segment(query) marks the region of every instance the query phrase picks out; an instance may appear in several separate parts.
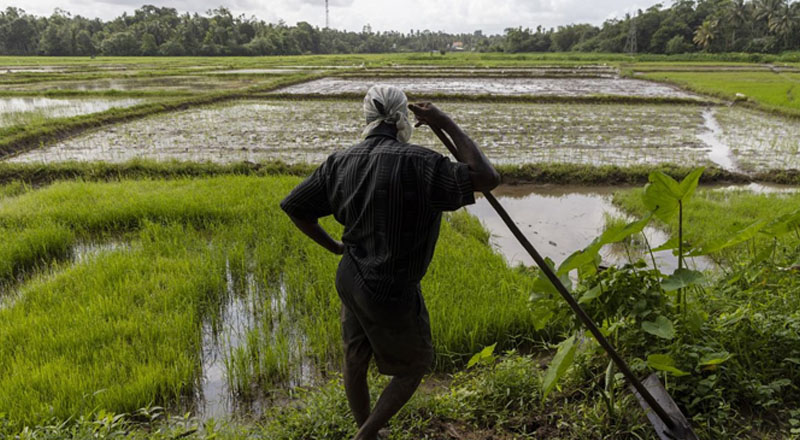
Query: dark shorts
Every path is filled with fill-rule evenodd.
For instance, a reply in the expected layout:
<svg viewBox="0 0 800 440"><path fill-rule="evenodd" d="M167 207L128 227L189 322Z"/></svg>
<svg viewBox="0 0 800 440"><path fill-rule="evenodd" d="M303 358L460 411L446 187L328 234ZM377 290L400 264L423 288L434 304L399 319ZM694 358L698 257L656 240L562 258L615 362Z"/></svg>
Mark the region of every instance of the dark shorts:
<svg viewBox="0 0 800 440"><path fill-rule="evenodd" d="M403 301L374 302L370 290L361 283L354 264L345 257L340 264L336 278L336 287L342 303L341 320L346 362L367 362L370 356L374 356L379 372L384 375L397 376L425 373L429 371L433 363L433 349L431 336L429 315L422 296L419 283L408 287L414 291L407 292Z"/></svg>

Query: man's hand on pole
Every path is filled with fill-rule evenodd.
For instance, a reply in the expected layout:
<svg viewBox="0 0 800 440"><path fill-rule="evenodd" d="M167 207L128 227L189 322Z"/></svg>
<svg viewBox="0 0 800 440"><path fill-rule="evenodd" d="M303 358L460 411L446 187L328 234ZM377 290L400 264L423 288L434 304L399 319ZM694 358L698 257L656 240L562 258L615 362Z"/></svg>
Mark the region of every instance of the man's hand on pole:
<svg viewBox="0 0 800 440"><path fill-rule="evenodd" d="M422 103L409 104L409 108L414 114L417 120L415 127L419 127L422 125L427 125L434 128L444 129L449 124L454 124L451 118L432 103L430 102L420 102Z"/></svg>
<svg viewBox="0 0 800 440"><path fill-rule="evenodd" d="M469 136L445 113L429 102L423 102L415 104L409 104L408 108L414 113L417 119L416 127L427 125L433 129L445 131L453 141L457 150L452 152L458 161L465 163L470 167L470 177L475 191L489 191L497 186L500 182L500 176L483 153Z"/></svg>

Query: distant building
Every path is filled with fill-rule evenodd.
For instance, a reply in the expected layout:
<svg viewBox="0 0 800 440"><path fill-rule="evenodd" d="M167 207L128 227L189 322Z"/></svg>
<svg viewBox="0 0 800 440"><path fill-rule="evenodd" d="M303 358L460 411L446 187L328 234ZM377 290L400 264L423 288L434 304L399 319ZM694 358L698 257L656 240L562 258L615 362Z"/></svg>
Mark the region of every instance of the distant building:
<svg viewBox="0 0 800 440"><path fill-rule="evenodd" d="M460 41L454 41L451 46L451 50L456 51L463 51L464 49L464 43Z"/></svg>

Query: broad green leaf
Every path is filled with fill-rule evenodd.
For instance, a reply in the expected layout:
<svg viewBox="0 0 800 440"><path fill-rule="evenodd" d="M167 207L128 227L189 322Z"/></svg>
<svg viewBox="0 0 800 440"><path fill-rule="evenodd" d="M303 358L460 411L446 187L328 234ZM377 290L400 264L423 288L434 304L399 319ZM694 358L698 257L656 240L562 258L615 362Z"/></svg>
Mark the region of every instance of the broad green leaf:
<svg viewBox="0 0 800 440"><path fill-rule="evenodd" d="M599 258L599 252L603 245L619 242L634 234L641 232L650 221L653 215L652 213L648 213L644 218L626 224L613 227L607 229L589 245L582 250L576 251L563 261L558 270L557 274L560 276L568 273L572 270L577 269L585 275L593 274Z"/></svg>
<svg viewBox="0 0 800 440"><path fill-rule="evenodd" d="M738 232L733 236L726 239L710 243L703 247L690 253L689 256L694 256L707 255L744 242L749 240L756 236L763 228L767 223L767 219L762 219L751 224Z"/></svg>
<svg viewBox="0 0 800 440"><path fill-rule="evenodd" d="M554 317L554 312L549 306L534 306L532 314L533 314L534 329L537 331L542 330L550 321Z"/></svg>
<svg viewBox="0 0 800 440"><path fill-rule="evenodd" d="M495 343L491 345L484 348L479 352L472 356L467 365L467 368L470 368L477 364L482 363L488 363L492 362L495 358L493 353L497 344Z"/></svg>
<svg viewBox="0 0 800 440"><path fill-rule="evenodd" d="M797 210L791 213L785 214L773 220L762 229L761 232L771 237L777 237L796 230L800 225L800 210Z"/></svg>
<svg viewBox="0 0 800 440"><path fill-rule="evenodd" d="M681 199L681 191L680 184L674 179L670 176L660 171L655 171L649 175L649 181L654 184L662 186L666 192L668 194L674 199Z"/></svg>
<svg viewBox="0 0 800 440"><path fill-rule="evenodd" d="M551 392L560 378L563 377L573 362L577 346L575 343L575 335L562 342L555 356L551 362L545 375L542 386L543 390L543 401L547 396Z"/></svg>
<svg viewBox="0 0 800 440"><path fill-rule="evenodd" d="M730 359L733 355L727 352L722 352L720 353L714 353L704 356L701 360L698 365L701 366L715 366L723 363Z"/></svg>
<svg viewBox="0 0 800 440"><path fill-rule="evenodd" d="M557 275L561 276L566 274L575 269L581 269L590 266L594 267L594 263L600 247L593 244L584 249L574 252L564 260L557 270Z"/></svg>
<svg viewBox="0 0 800 440"><path fill-rule="evenodd" d="M671 356L663 354L652 354L647 357L647 365L653 369L670 373L678 377L690 374L675 367L674 359Z"/></svg>
<svg viewBox="0 0 800 440"><path fill-rule="evenodd" d="M667 241L657 247L652 249L652 252L658 252L666 250L671 250L676 249L680 246L678 246L679 242L677 235L676 237L671 238Z"/></svg>
<svg viewBox="0 0 800 440"><path fill-rule="evenodd" d="M645 186L645 190L643 196L643 201L648 210L654 213L661 220L667 222L677 213L679 205L679 201L685 201L689 199L694 192L698 184L700 177L705 169L701 167L695 169L691 172L679 183L669 176L662 172L656 171L649 175L649 183Z"/></svg>
<svg viewBox="0 0 800 440"><path fill-rule="evenodd" d="M662 221L667 222L673 218L678 211L678 200L670 190L664 185L660 183L651 183L646 184L643 196L643 201L647 209L655 214Z"/></svg>
<svg viewBox="0 0 800 440"><path fill-rule="evenodd" d="M582 295L578 302L581 304L589 302L594 299L600 296L603 292L600 284L597 284L592 288Z"/></svg>
<svg viewBox="0 0 800 440"><path fill-rule="evenodd" d="M545 274L543 270L540 270L538 275L534 282L533 288L536 292L547 293L553 295L560 295L556 288ZM567 290L571 290L572 285L568 273L557 274L558 278ZM546 264L555 272L553 261L549 257L545 259Z"/></svg>
<svg viewBox="0 0 800 440"><path fill-rule="evenodd" d="M699 180L705 169L705 167L700 167L693 170L683 179L679 185L679 199L685 202L689 200L695 191L698 185Z"/></svg>
<svg viewBox="0 0 800 440"><path fill-rule="evenodd" d="M641 326L644 331L658 337L670 340L674 338L675 334L674 328L672 322L667 318L663 316L658 316L655 321L644 321Z"/></svg>
<svg viewBox="0 0 800 440"><path fill-rule="evenodd" d="M665 292L670 292L703 282L705 279L704 275L700 272L693 270L682 268L674 270L673 274L662 280L661 285Z"/></svg>
<svg viewBox="0 0 800 440"><path fill-rule="evenodd" d="M600 245L615 243L622 241L630 236L641 232L650 221L654 213L650 212L642 219L628 223L628 224L606 229L601 236L599 241Z"/></svg>

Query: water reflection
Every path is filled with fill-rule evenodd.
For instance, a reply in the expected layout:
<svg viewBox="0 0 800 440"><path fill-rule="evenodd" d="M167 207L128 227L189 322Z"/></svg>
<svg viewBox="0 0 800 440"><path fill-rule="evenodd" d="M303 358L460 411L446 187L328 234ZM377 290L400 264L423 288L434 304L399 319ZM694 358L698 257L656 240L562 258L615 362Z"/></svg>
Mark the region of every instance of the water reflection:
<svg viewBox="0 0 800 440"><path fill-rule="evenodd" d="M626 189L622 187L597 187L537 185L521 185L517 186L502 186L493 192L532 244L545 257L549 257L558 265L572 253L589 245L605 229L607 218L623 218L629 221L634 219L612 204L611 197L615 191ZM480 197L467 210L480 219L492 234L491 244L502 253L510 264L536 265L533 260L515 238L485 198ZM644 259L651 267L652 262L644 241L640 238L627 245L606 245L601 252L604 264L623 264L630 260ZM654 253L656 263L662 272L671 273L677 266L677 257L668 250ZM644 237L654 249L670 239L666 233L650 225L644 231ZM714 263L704 258L688 259L689 267L703 270L712 268Z"/></svg>

